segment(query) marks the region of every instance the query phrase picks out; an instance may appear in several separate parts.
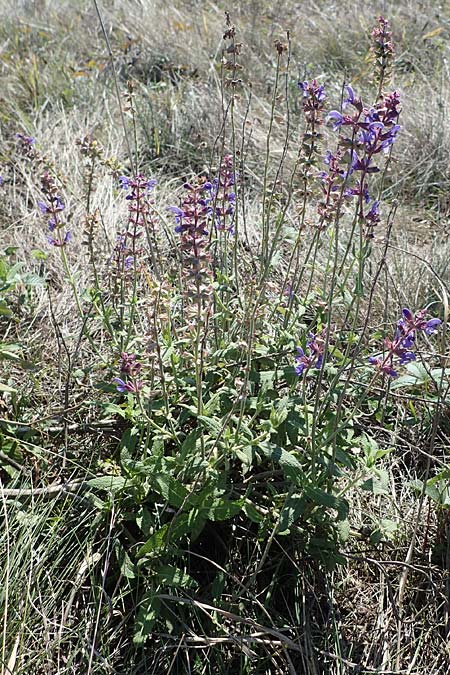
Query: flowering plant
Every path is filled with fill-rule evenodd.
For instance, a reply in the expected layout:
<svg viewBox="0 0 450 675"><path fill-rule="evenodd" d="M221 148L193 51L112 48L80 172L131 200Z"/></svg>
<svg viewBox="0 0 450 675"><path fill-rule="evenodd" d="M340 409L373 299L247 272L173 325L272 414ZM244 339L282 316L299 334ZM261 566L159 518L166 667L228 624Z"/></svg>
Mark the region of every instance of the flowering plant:
<svg viewBox="0 0 450 675"><path fill-rule="evenodd" d="M398 372L395 365L396 362L403 365L416 360L416 355L413 350L415 346L417 333L421 332L428 336L433 335L438 329L441 324L441 320L437 318L426 319L426 310L423 309L414 314L407 308L402 309L402 316L397 323L396 330L393 339L385 338L384 341L385 352L382 356L374 357L369 357L369 361L377 370L394 378L398 377Z"/></svg>

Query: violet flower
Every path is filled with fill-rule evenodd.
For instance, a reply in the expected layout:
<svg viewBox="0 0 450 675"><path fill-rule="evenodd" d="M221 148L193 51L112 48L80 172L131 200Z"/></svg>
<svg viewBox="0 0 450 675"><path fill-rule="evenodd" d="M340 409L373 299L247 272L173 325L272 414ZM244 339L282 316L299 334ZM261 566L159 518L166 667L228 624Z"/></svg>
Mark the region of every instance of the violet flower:
<svg viewBox="0 0 450 675"><path fill-rule="evenodd" d="M47 235L47 241L52 245L56 247L62 247L64 246L71 241L72 237L71 231L67 231L62 239L58 239L51 236L52 235Z"/></svg>
<svg viewBox="0 0 450 675"><path fill-rule="evenodd" d="M144 382L138 379L140 373L142 368L142 363L138 361L138 358L136 354L131 354L126 352L122 352L120 358L120 372L126 379L119 377L114 378L113 382L116 386L117 391L121 393L136 393L140 391L144 385Z"/></svg>
<svg viewBox="0 0 450 675"><path fill-rule="evenodd" d="M306 351L300 346L297 347L297 355L295 359L295 373L300 376L301 375L312 367L319 369L322 367L323 362L324 340L313 333L309 333L309 338L306 344Z"/></svg>
<svg viewBox="0 0 450 675"><path fill-rule="evenodd" d="M113 383L116 384L116 390L121 393L137 393L143 388L144 384L143 382L138 380L126 382L122 379L118 377L113 378Z"/></svg>

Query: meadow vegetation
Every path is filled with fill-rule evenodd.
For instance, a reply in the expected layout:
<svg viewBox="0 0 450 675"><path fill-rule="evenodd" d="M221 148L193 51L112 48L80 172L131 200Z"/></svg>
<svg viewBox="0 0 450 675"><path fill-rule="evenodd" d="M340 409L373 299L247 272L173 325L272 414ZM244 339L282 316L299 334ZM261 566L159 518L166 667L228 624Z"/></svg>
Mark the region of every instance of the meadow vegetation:
<svg viewBox="0 0 450 675"><path fill-rule="evenodd" d="M0 1L0 635L1 675L170 674L445 675L450 661L450 355L448 341L450 262L450 71L450 8L433 0L376 0L372 3L250 0L237 3L145 0Z"/></svg>

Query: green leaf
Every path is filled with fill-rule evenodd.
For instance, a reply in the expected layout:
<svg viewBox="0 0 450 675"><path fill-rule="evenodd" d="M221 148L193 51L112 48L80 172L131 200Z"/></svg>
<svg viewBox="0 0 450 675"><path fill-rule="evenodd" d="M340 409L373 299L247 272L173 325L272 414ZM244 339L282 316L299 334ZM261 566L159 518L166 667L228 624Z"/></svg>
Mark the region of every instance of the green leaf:
<svg viewBox="0 0 450 675"><path fill-rule="evenodd" d="M48 257L48 253L45 252L39 249L32 249L31 252L31 257L37 260L46 260Z"/></svg>
<svg viewBox="0 0 450 675"><path fill-rule="evenodd" d="M164 549L169 526L168 522L166 524L151 535L147 540L139 549L137 553L137 557L140 558L144 556L159 550Z"/></svg>
<svg viewBox="0 0 450 675"><path fill-rule="evenodd" d="M398 523L390 519L381 519L378 524L378 527L371 533L370 538L371 543L376 545L383 541L390 540L394 539L396 532L398 528Z"/></svg>
<svg viewBox="0 0 450 675"><path fill-rule="evenodd" d="M19 247L17 246L8 246L2 253L3 255L8 256L8 257L12 255L17 251L19 250Z"/></svg>
<svg viewBox="0 0 450 675"><path fill-rule="evenodd" d="M422 480L416 479L411 481L410 482L410 486L418 492L421 493L424 490L426 497L427 496L434 502L439 505L445 505L445 497L439 489L438 485L434 483L427 482L424 489L424 485Z"/></svg>
<svg viewBox="0 0 450 675"><path fill-rule="evenodd" d="M212 432L215 436L219 436L222 432L222 423L215 418L209 417L202 415L198 415L197 418L202 424L205 427Z"/></svg>
<svg viewBox="0 0 450 675"><path fill-rule="evenodd" d="M115 404L110 403L106 405L104 409L106 413L117 414L123 418L126 418L127 414L127 412L125 408Z"/></svg>
<svg viewBox="0 0 450 675"><path fill-rule="evenodd" d="M0 316L10 317L14 315L12 311L4 300L0 300ZM1 356L1 351L0 354Z"/></svg>
<svg viewBox="0 0 450 675"><path fill-rule="evenodd" d="M278 527L278 534L282 535L290 532L289 528L295 523L304 512L306 504L306 500L304 495L296 494L292 494L286 501L281 512Z"/></svg>
<svg viewBox="0 0 450 675"><path fill-rule="evenodd" d="M151 512L145 506L141 506L136 515L136 523L141 530L144 536L148 536L154 524L154 519Z"/></svg>
<svg viewBox="0 0 450 675"><path fill-rule="evenodd" d="M305 477L302 465L294 455L278 446L266 441L261 443L257 447L262 453L272 461L279 464L287 476L294 480L299 480L304 483Z"/></svg>
<svg viewBox="0 0 450 675"><path fill-rule="evenodd" d="M128 481L127 479L121 476L103 476L91 479L86 482L91 487L95 489L107 491L113 493L113 494L123 489Z"/></svg>
<svg viewBox="0 0 450 675"><path fill-rule="evenodd" d="M136 576L136 566L132 562L128 554L120 542L116 539L114 542L114 547L117 559L121 572L123 576L129 579L134 579Z"/></svg>
<svg viewBox="0 0 450 675"><path fill-rule="evenodd" d="M374 475L369 478L362 483L361 488L366 491L370 492L375 495L381 495L390 493L389 488L389 475L387 471L383 469L374 469Z"/></svg>
<svg viewBox="0 0 450 675"><path fill-rule="evenodd" d="M23 351L21 345L17 344L0 343L0 358L3 358L14 361L19 362L21 361L20 353Z"/></svg>
<svg viewBox="0 0 450 675"><path fill-rule="evenodd" d="M183 458L185 458L189 455L195 451L197 441L201 436L202 431L198 428L195 428L187 435L183 442L181 446L180 452Z"/></svg>
<svg viewBox="0 0 450 675"><path fill-rule="evenodd" d="M344 520L348 517L349 507L348 503L345 499L336 497L336 496L317 487L309 486L305 486L305 493L309 499L313 501L316 504L331 508L337 511L339 520Z"/></svg>
<svg viewBox="0 0 450 675"><path fill-rule="evenodd" d="M336 522L336 527L338 534L339 540L341 543L345 543L349 540L351 530L349 521L346 519Z"/></svg>
<svg viewBox="0 0 450 675"><path fill-rule="evenodd" d="M257 509L254 504L246 500L242 508L245 514L252 522L256 523L260 523L263 519L262 515Z"/></svg>
<svg viewBox="0 0 450 675"><path fill-rule="evenodd" d="M276 374L276 370L260 371L252 370L249 375L249 381L257 383L263 385L263 387L268 388L272 387L273 385Z"/></svg>
<svg viewBox="0 0 450 675"><path fill-rule="evenodd" d="M445 469L440 472L435 476L431 478L427 481L427 485L435 485L433 484L438 483L441 481L450 479L450 468L446 469Z"/></svg>
<svg viewBox="0 0 450 675"><path fill-rule="evenodd" d="M154 624L158 616L160 608L160 601L151 590L150 592L145 593L140 603L135 622L133 640L134 644L138 646L144 644L147 639L150 635Z"/></svg>
<svg viewBox="0 0 450 675"><path fill-rule="evenodd" d="M136 448L138 442L140 438L140 431L138 427L133 427L126 429L121 438L120 446L122 449L126 449L131 454Z"/></svg>
<svg viewBox="0 0 450 675"><path fill-rule="evenodd" d="M276 429L285 421L288 416L290 401L289 397L285 397L282 399L277 401L271 411L270 416L270 420L272 427Z"/></svg>
<svg viewBox="0 0 450 675"><path fill-rule="evenodd" d="M157 580L162 584L172 587L194 587L198 586L197 582L188 574L177 567L170 565L162 565L156 572Z"/></svg>
<svg viewBox="0 0 450 675"><path fill-rule="evenodd" d="M179 541L181 539L198 525L198 513L193 514L192 512L189 514L183 513L175 517L172 523L167 523L154 533L140 548L137 553L138 559L150 553L164 550L169 541L168 536L171 542Z"/></svg>
<svg viewBox="0 0 450 675"><path fill-rule="evenodd" d="M255 458L255 448L249 445L244 446L244 447L236 449L235 452L236 455L243 465L242 469L245 474L249 470L253 463Z"/></svg>
<svg viewBox="0 0 450 675"><path fill-rule="evenodd" d="M242 509L243 505L243 501L232 501L221 499L217 499L207 511L207 518L213 521L220 521L229 519L238 514Z"/></svg>
<svg viewBox="0 0 450 675"><path fill-rule="evenodd" d="M151 476L151 482L152 488L166 500L172 507L180 508L185 501L189 493L183 485L172 476L170 474L158 473Z"/></svg>
<svg viewBox="0 0 450 675"><path fill-rule="evenodd" d="M220 400L221 392L215 392L210 398L204 405L204 411L206 415L207 416L211 416L217 409L220 403Z"/></svg>
<svg viewBox="0 0 450 675"><path fill-rule="evenodd" d="M46 282L40 276L34 273L30 272L30 273L25 274L22 279L23 283L31 287L35 287L43 285Z"/></svg>
<svg viewBox="0 0 450 675"><path fill-rule="evenodd" d="M395 390L402 387L411 387L423 385L433 381L439 384L443 377L447 377L450 373L450 368L445 368L443 372L441 368L433 369L430 373L421 362L413 362L408 364L406 368L407 372L406 374L396 379L391 385L391 389Z"/></svg>

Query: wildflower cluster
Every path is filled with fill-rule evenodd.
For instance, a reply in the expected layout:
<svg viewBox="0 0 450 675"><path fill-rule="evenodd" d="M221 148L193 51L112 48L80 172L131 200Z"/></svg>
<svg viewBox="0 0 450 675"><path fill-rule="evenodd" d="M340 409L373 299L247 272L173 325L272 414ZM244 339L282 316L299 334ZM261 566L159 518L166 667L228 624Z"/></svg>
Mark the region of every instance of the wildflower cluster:
<svg viewBox="0 0 450 675"><path fill-rule="evenodd" d="M306 81L298 82L299 89L303 92L303 109L306 121L310 124L313 130L319 125L323 123L322 115L324 108L324 102L326 97L324 85L319 85L316 79L314 79L310 82Z"/></svg>
<svg viewBox="0 0 450 675"><path fill-rule="evenodd" d="M34 158L36 153L35 148L35 138L30 136L25 135L21 133L16 133L15 138L17 139L18 149L22 155L31 159Z"/></svg>
<svg viewBox="0 0 450 675"><path fill-rule="evenodd" d="M412 350L415 345L417 333L422 332L428 336L434 334L442 322L436 318L426 320L426 310L421 310L414 315L408 308L404 308L402 312L402 317L397 323L396 331L392 340L385 338L384 343L386 352L383 356L377 357L369 357L369 362L376 367L377 370L394 378L398 377L398 373L394 366L397 360L400 366L416 360L416 355Z"/></svg>
<svg viewBox="0 0 450 675"><path fill-rule="evenodd" d="M229 13L225 12L227 27L223 35L223 40L225 41L226 45L222 53L222 66L224 70L229 71L231 76L224 79L224 85L227 87L231 87L234 92L238 86L242 84L242 80L236 76L238 71L242 70L243 66L237 62L236 57L241 53L242 44L236 42L235 38L236 34L235 26L232 24Z"/></svg>
<svg viewBox="0 0 450 675"><path fill-rule="evenodd" d="M120 361L120 372L123 377L117 377L113 379L113 382L116 386L117 391L121 393L136 393L141 390L144 384L138 377L142 368L142 364L137 359L137 354L130 354L122 351Z"/></svg>
<svg viewBox="0 0 450 675"><path fill-rule="evenodd" d="M301 375L312 367L320 369L323 363L325 341L322 337L310 332L307 338L309 338L306 344L306 352L301 346L297 347L297 354L295 361L295 371L297 375Z"/></svg>
<svg viewBox="0 0 450 675"><path fill-rule="evenodd" d="M374 28L372 32L372 52L375 63L375 76L379 83L379 92L381 92L383 85L390 74L395 53L394 45L392 39L392 34L389 23L382 15L378 19L379 26Z"/></svg>
<svg viewBox="0 0 450 675"><path fill-rule="evenodd" d="M46 170L41 177L41 189L44 200L38 201L38 207L43 214L49 217L47 221L50 234L47 237L50 244L57 247L63 247L71 240L71 233L68 229L64 232L65 223L61 215L62 212L66 207L59 194L55 179Z"/></svg>
<svg viewBox="0 0 450 675"><path fill-rule="evenodd" d="M187 193L182 202L180 207L172 206L168 209L174 214L176 225L175 230L181 237L181 243L180 247L183 254L183 267L188 296L192 299L199 301L208 299L211 292L210 283L211 277L210 256L206 249L208 241L207 237L208 233L207 224L213 212L212 204L213 198L213 184L207 180L197 184L185 183L184 187Z"/></svg>
<svg viewBox="0 0 450 675"><path fill-rule="evenodd" d="M112 171L113 175L117 176L120 166L118 160L114 157L107 157L104 149L100 143L89 134L87 134L82 138L76 139L76 145L79 146L80 152L93 166L96 161Z"/></svg>
<svg viewBox="0 0 450 675"><path fill-rule="evenodd" d="M220 168L219 177L214 179L211 183L211 201L213 202L215 219L214 226L219 231L224 231L234 234L234 220L236 196L234 188L237 177L233 168L233 159L231 155L225 155Z"/></svg>
<svg viewBox="0 0 450 675"><path fill-rule="evenodd" d="M323 123L323 114L326 96L324 85L320 85L314 78L311 82L305 81L298 82L298 86L303 95L302 105L306 122L306 128L302 136L299 153L299 176L304 180L304 189L303 196L306 200L306 186L308 178L311 176L311 166L315 164L318 151L317 143L321 136L318 129Z"/></svg>
<svg viewBox="0 0 450 675"><path fill-rule="evenodd" d="M139 241L144 233L144 229L151 215L151 207L154 201L149 198L149 193L156 184L156 180L147 178L140 174L131 179L125 176L119 176L120 187L128 191L126 199L129 203L128 209L129 213L126 228L118 234L112 260L117 275L124 274L126 278L131 269L136 267L138 259L144 250Z"/></svg>
<svg viewBox="0 0 450 675"><path fill-rule="evenodd" d="M360 224L364 226L366 238L373 238L375 227L380 220L379 211L379 202L371 198L369 193L368 176L381 170L375 162L380 153L389 151L395 140L400 127L397 122L400 112L400 94L395 91L387 95L373 107L365 107L360 97L356 96L351 86L346 86L347 96L344 102L344 107L350 105L353 109L353 113L345 114L335 110L330 112L328 116L333 122L333 129L340 131L339 150L334 154L328 151L323 161L330 167L329 171L320 171L319 176L323 185L324 199L319 206L319 212L322 218L321 223L331 219L343 199L356 197L358 204L357 214ZM345 152L348 152L345 168L341 165ZM348 130L348 135L343 133L344 129Z"/></svg>
<svg viewBox="0 0 450 675"><path fill-rule="evenodd" d="M350 192L350 188L344 189L343 187L348 175L348 171L342 167L343 153L338 149L334 155L330 150L326 153L323 161L328 167L328 171L321 171L317 174L322 183L322 188L324 196L323 200L319 202L318 208L318 212L321 217L318 226L319 229L324 229L336 212L343 197L349 196Z"/></svg>

